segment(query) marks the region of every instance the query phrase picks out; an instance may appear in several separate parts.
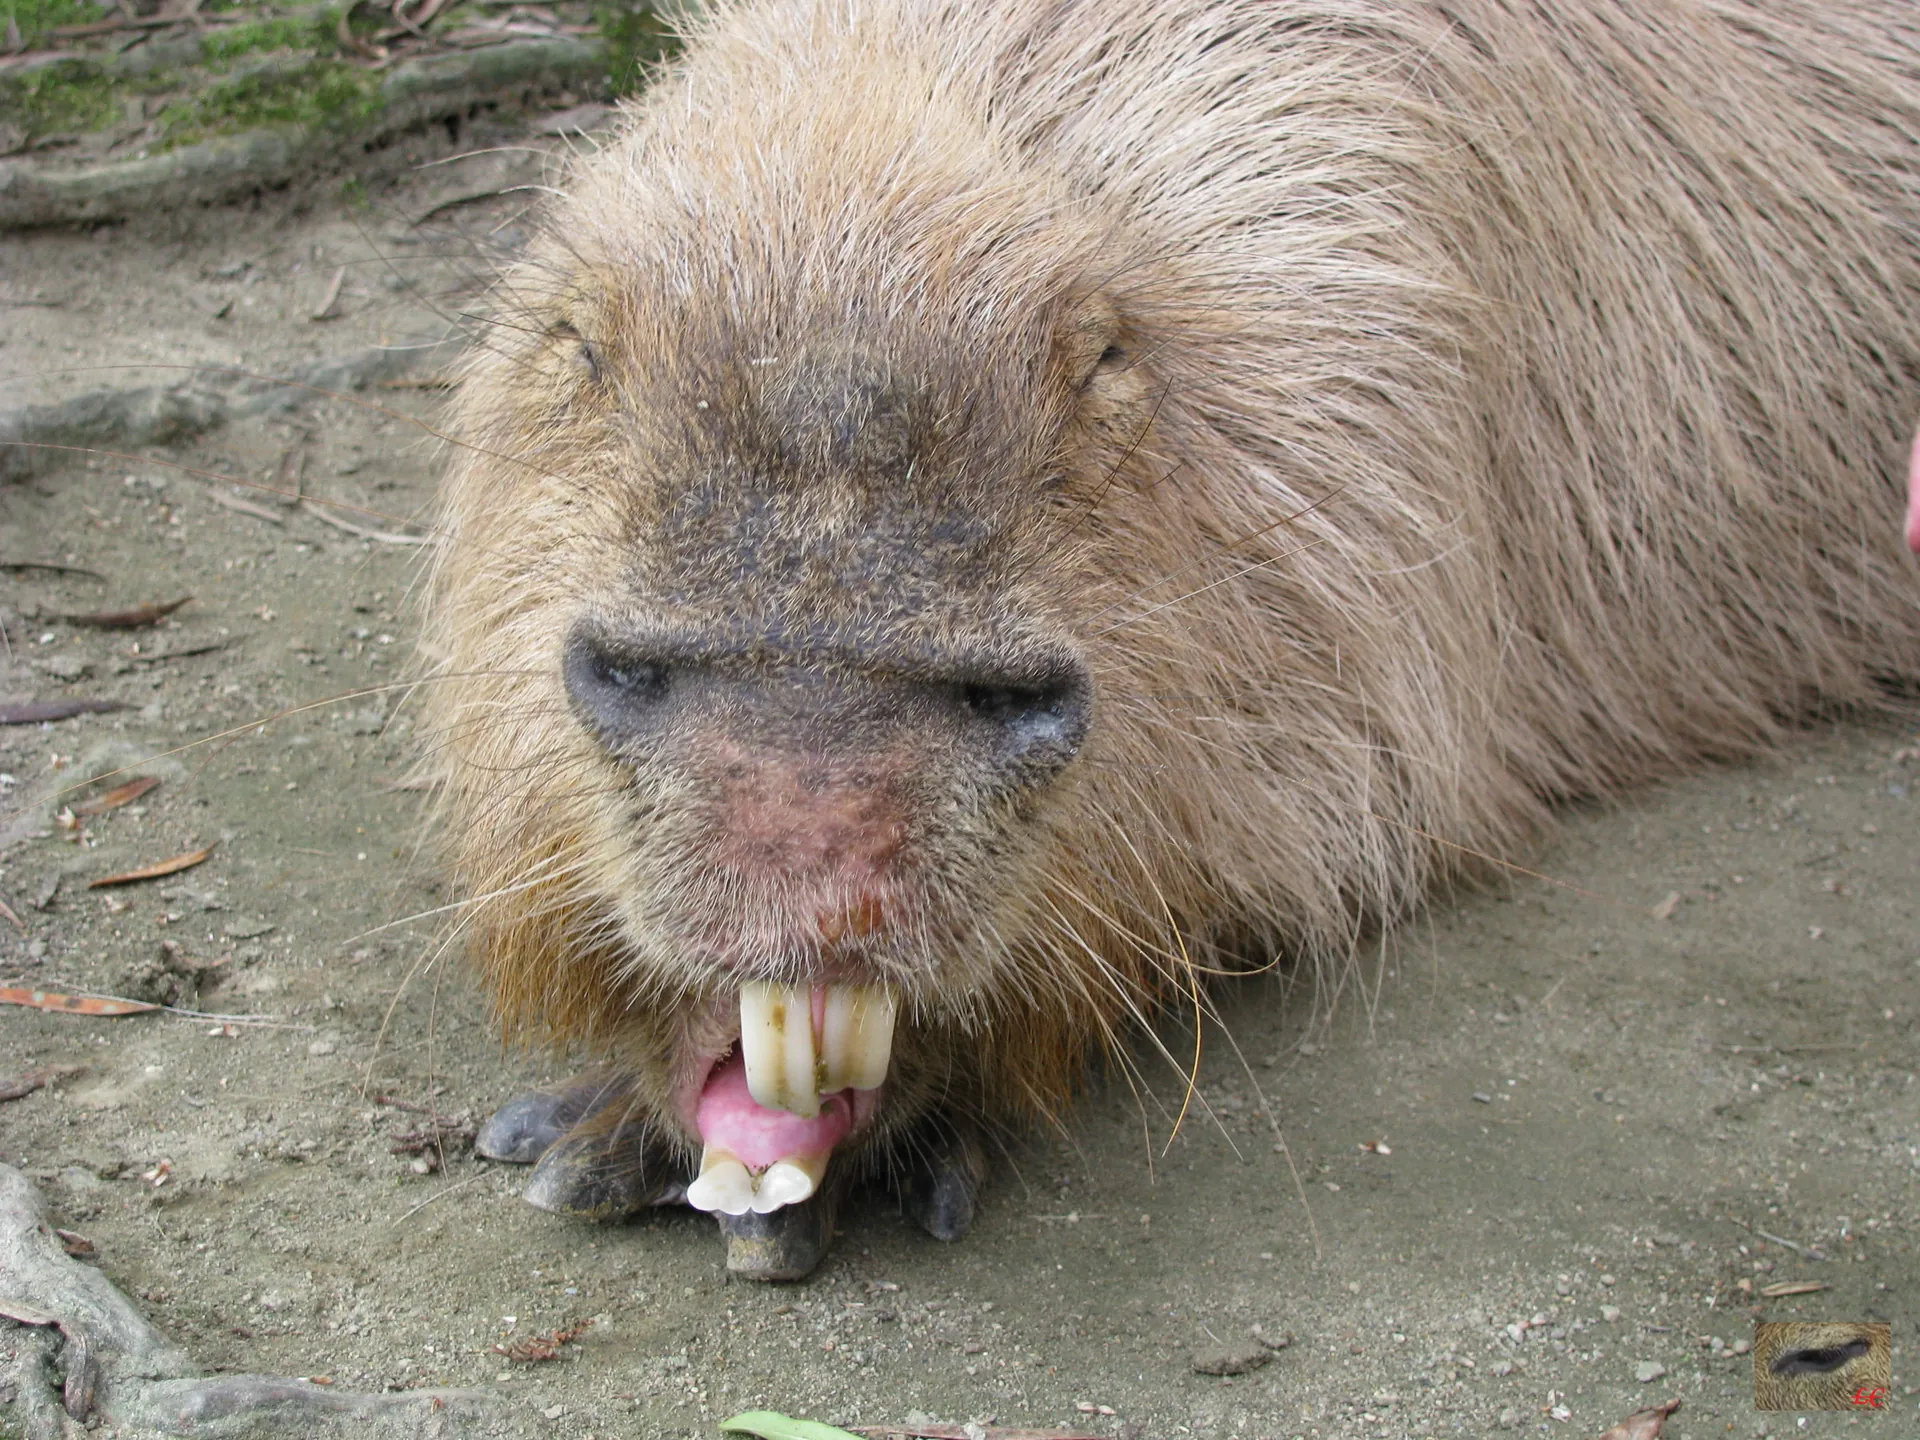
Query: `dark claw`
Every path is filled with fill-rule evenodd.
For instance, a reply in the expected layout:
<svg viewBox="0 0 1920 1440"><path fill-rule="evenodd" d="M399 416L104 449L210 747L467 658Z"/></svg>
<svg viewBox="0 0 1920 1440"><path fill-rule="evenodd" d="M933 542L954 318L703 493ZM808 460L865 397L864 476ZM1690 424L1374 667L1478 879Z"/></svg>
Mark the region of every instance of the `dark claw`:
<svg viewBox="0 0 1920 1440"><path fill-rule="evenodd" d="M633 1117L627 1107L605 1104L545 1149L523 1193L523 1198L542 1210L603 1220L620 1218L648 1206L675 1203L682 1199L691 1176L672 1148L660 1142L645 1123Z"/></svg>
<svg viewBox="0 0 1920 1440"><path fill-rule="evenodd" d="M496 1110L483 1125L474 1143L475 1152L484 1158L509 1163L531 1163L539 1159L557 1140L591 1117L626 1098L629 1088L619 1078L602 1075L583 1078L556 1092L536 1091L515 1097Z"/></svg>
<svg viewBox="0 0 1920 1440"><path fill-rule="evenodd" d="M842 1187L829 1183L807 1200L765 1214L717 1215L727 1245L727 1271L742 1278L769 1282L801 1280L813 1271L824 1257L832 1241Z"/></svg>
<svg viewBox="0 0 1920 1440"><path fill-rule="evenodd" d="M978 1195L987 1175L986 1155L976 1133L968 1127L942 1131L922 1153L919 1168L908 1182L903 1202L908 1214L935 1239L946 1243L958 1240L968 1232L974 1220Z"/></svg>
<svg viewBox="0 0 1920 1440"><path fill-rule="evenodd" d="M638 1130L627 1143L612 1142L601 1136L568 1136L550 1148L538 1164L522 1194L526 1202L546 1211L600 1220L618 1219L650 1206L676 1203L683 1199L689 1177L666 1150L653 1147Z"/></svg>

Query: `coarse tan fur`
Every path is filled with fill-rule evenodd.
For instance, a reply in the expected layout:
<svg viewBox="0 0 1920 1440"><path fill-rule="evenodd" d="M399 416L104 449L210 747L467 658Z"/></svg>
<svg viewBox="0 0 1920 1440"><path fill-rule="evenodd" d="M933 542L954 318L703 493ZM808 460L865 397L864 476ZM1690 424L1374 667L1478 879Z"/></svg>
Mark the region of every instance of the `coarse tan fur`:
<svg viewBox="0 0 1920 1440"><path fill-rule="evenodd" d="M1094 1052L1166 1003L1193 1005L1205 972L1282 955L1338 968L1368 928L1399 920L1471 854L1511 856L1556 802L1763 750L1816 707L1882 705L1887 682L1920 675L1920 571L1900 547L1900 457L1920 405L1920 15L1897 0L773 0L715 5L607 144L568 173L464 368L428 635L430 707L469 942L508 1029L601 1050L634 1079L636 1106L683 1154L698 1143L673 1103L685 1054L721 1042L740 976L874 978L904 997L893 1077L861 1154L872 1163L921 1115L944 1107L1010 1119L1055 1113ZM1070 650L1092 675L1093 721L1076 759L1046 785L998 799L962 747L848 702L828 728L787 698L646 754L606 744L571 708L561 669L569 628L590 612L619 634L725 637L730 676L776 698L797 665L857 696L914 666ZM815 754L832 785L873 800L903 837L883 879L885 923L854 925L865 892L830 875L790 886L732 863L716 746Z"/></svg>

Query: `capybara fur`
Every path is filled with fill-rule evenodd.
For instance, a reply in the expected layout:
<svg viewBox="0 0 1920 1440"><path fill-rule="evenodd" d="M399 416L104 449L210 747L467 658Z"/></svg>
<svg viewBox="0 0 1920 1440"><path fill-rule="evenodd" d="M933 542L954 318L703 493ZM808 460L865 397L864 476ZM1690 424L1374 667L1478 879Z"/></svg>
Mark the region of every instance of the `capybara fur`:
<svg viewBox="0 0 1920 1440"><path fill-rule="evenodd" d="M1901 541L1906 443L1920 409L1920 13L1891 0L769 0L708 6L682 54L562 180L466 362L455 404L425 685L468 941L507 1028L602 1054L650 1144L687 1162L700 1146L690 1107L735 1035L741 981L885 986L900 1002L891 1074L833 1163L851 1174L883 1168L943 1117L1014 1123L1056 1113L1103 1047L1219 970L1284 958L1333 969L1475 856L1512 857L1557 802L1764 750L1817 708L1880 706L1920 669L1920 572Z"/></svg>

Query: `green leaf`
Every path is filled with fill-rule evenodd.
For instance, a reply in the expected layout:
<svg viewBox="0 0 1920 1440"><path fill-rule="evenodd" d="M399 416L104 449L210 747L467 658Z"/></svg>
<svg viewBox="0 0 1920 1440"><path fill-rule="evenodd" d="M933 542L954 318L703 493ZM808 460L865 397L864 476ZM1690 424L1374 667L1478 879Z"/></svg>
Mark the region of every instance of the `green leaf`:
<svg viewBox="0 0 1920 1440"><path fill-rule="evenodd" d="M827 1424L794 1418L775 1412L744 1412L721 1423L722 1431L749 1434L764 1440L863 1440L849 1432Z"/></svg>

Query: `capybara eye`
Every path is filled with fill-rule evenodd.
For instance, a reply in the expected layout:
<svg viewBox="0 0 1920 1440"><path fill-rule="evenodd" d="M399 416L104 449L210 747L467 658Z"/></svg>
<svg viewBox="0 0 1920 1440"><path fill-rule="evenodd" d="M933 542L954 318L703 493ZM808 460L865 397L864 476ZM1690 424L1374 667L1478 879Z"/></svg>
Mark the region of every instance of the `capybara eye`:
<svg viewBox="0 0 1920 1440"><path fill-rule="evenodd" d="M1096 364L1096 371L1116 369L1128 361L1128 353L1122 346L1110 345L1105 348Z"/></svg>
<svg viewBox="0 0 1920 1440"><path fill-rule="evenodd" d="M1868 1353L1871 1347L1870 1342L1864 1339L1854 1339L1835 1346L1802 1348L1782 1352L1772 1363L1772 1372L1779 1375L1824 1374L1837 1370L1849 1362Z"/></svg>
<svg viewBox="0 0 1920 1440"><path fill-rule="evenodd" d="M555 327L550 333L562 346L571 348L574 361L582 369L589 380L595 382L601 378L602 370L599 356L592 344L583 337L573 325L564 323Z"/></svg>

